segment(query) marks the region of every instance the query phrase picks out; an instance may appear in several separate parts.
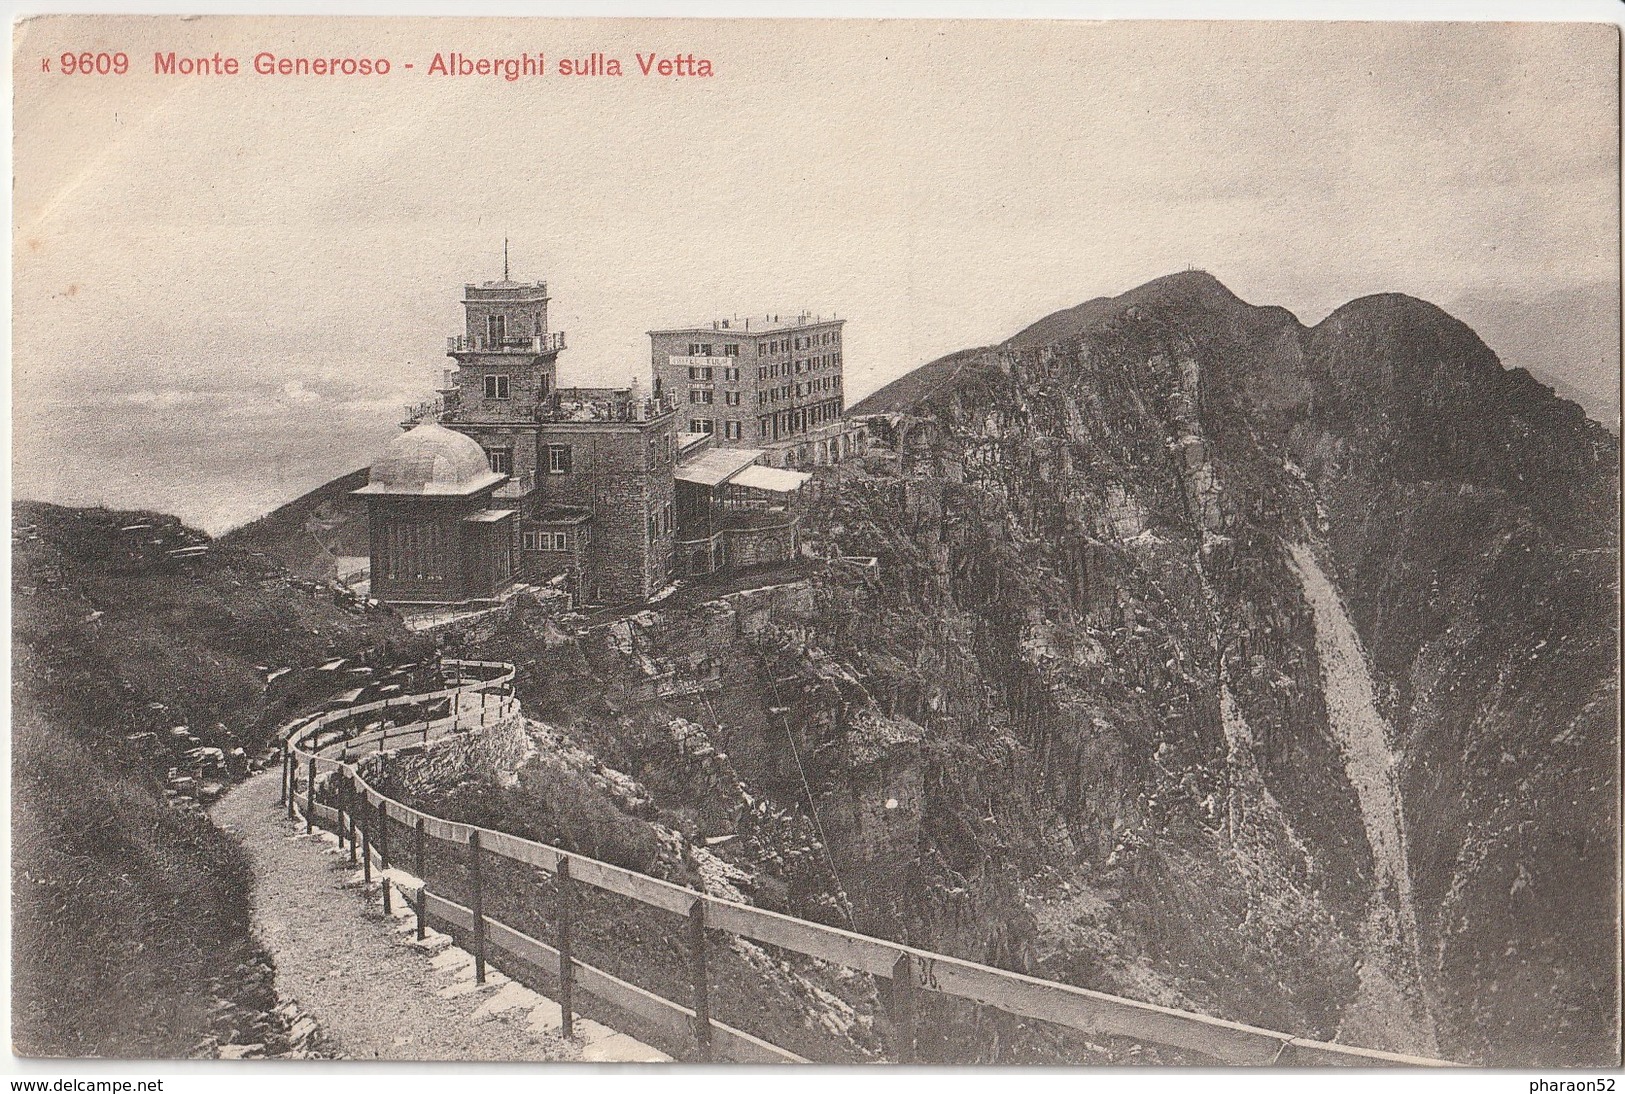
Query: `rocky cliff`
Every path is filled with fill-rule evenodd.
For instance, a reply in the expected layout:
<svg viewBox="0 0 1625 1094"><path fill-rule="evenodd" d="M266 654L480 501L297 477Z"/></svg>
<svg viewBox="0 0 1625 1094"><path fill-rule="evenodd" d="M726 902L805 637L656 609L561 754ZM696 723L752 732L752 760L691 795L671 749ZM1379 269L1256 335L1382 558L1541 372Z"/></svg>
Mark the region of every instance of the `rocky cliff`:
<svg viewBox="0 0 1625 1094"><path fill-rule="evenodd" d="M1521 371L1506 371L1470 330L1427 303L1396 295L1359 299L1308 330L1282 309L1249 307L1205 274L1186 273L1048 318L1002 345L933 363L859 405L892 440L889 474L860 473L826 494L824 535L840 553L879 555L888 611L864 646L915 661L891 694L931 741L994 751L1004 762L971 764L925 809L955 816L929 850L957 849L956 871L988 852L1035 851L1072 888L1030 895L1038 948L1078 978L1112 952L1159 985L1232 1016L1316 1028L1367 1043L1498 1063L1616 1061L1618 441Z"/></svg>

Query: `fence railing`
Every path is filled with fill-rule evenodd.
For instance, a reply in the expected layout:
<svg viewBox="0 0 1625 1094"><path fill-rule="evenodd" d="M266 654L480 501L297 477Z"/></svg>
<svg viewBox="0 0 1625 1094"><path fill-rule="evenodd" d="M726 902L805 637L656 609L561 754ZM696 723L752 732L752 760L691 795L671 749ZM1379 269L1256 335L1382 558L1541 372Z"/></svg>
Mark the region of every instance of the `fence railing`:
<svg viewBox="0 0 1625 1094"><path fill-rule="evenodd" d="M1445 1061L1330 1043L1062 984L812 922L710 895L614 865L503 832L436 817L384 796L360 775L355 761L365 756L432 741L517 717L521 705L512 693L514 666L499 662L447 661L445 667L472 678L449 688L345 708L293 723L284 742L283 799L291 819L302 805L307 831L318 824L336 831L370 879L374 860L379 866L387 910L397 884L411 900L420 939L430 917L469 933L479 982L492 951L544 969L556 969L563 1031L571 1033L573 993L578 990L652 1025L675 1043L692 1045L695 1057L743 1062L806 1062L801 1056L711 1018L704 942L707 931L720 931L869 974L882 981L894 1059L914 1062L919 992L937 993L1083 1033L1155 1043L1233 1065L1454 1066ZM578 886L610 893L686 918L693 1007L684 1006L577 960L570 948ZM550 874L555 884L556 945L547 944L485 914L480 863L485 854ZM430 840L457 848L466 865L470 904L462 905L429 890L426 861ZM449 714L390 725L388 711L416 709L449 699ZM409 858L388 847L391 821L414 836ZM336 780L337 807L315 800L322 776ZM375 712L381 718L350 731L361 716Z"/></svg>

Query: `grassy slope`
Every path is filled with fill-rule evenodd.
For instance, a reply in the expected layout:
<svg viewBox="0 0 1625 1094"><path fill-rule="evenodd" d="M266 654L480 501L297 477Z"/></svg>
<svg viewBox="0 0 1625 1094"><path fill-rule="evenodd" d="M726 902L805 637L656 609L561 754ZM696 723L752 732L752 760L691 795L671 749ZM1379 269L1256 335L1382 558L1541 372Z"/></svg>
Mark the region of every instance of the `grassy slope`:
<svg viewBox="0 0 1625 1094"><path fill-rule="evenodd" d="M13 1045L26 1055L168 1056L183 1053L210 1031L211 977L227 977L248 954L248 874L236 844L206 821L168 807L160 780L170 755L142 759L123 741L127 734L188 725L204 745L261 749L284 711L265 700L260 666L299 665L406 637L390 617L349 615L285 581L286 573L241 551L216 546L202 561L132 570L115 530L131 523L153 523L151 536L172 544L207 540L168 517L20 503L14 507L13 788Z"/></svg>
<svg viewBox="0 0 1625 1094"><path fill-rule="evenodd" d="M264 552L296 574L314 579L326 579L331 557L322 547L323 543L334 554L345 556L367 555L369 548L365 506L348 494L367 483L368 470L362 468L330 481L254 521L222 536L222 542L248 550Z"/></svg>

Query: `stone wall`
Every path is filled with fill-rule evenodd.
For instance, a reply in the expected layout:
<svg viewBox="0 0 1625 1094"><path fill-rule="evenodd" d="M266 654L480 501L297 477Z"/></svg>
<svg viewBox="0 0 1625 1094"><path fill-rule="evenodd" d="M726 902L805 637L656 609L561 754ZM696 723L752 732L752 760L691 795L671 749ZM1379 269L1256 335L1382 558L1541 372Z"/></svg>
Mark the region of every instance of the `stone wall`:
<svg viewBox="0 0 1625 1094"><path fill-rule="evenodd" d="M727 529L721 533L727 568L735 570L755 566L786 562L795 559L797 544L797 520L793 517L787 517L784 523L768 527L744 529Z"/></svg>
<svg viewBox="0 0 1625 1094"><path fill-rule="evenodd" d="M456 420L464 422L531 423L535 421L537 408L544 404L556 384L556 356L513 353L464 355L455 377L458 388ZM506 399L486 399L484 390L485 378L492 375L508 376L510 397Z"/></svg>
<svg viewBox="0 0 1625 1094"><path fill-rule="evenodd" d="M493 315L505 316L506 338L529 337L547 332L547 300L544 287L527 285L514 290L486 290L476 286L466 286L464 303L467 335L472 338L485 338L488 333L488 318Z"/></svg>
<svg viewBox="0 0 1625 1094"><path fill-rule="evenodd" d="M677 419L670 414L648 422L547 423L538 435L538 450L543 468L549 444L570 445L571 471L538 474L539 504L581 506L593 512L593 530L583 593L589 602L624 603L648 597L665 583L671 567L674 516L674 435Z"/></svg>

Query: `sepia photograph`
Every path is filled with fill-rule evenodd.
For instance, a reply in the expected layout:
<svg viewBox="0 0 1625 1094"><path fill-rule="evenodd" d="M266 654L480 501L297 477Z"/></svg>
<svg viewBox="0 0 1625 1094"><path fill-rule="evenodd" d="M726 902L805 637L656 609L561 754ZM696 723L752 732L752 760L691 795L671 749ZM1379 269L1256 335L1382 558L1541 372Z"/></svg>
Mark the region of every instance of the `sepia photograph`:
<svg viewBox="0 0 1625 1094"><path fill-rule="evenodd" d="M1156 1069L1618 1069L1620 1065L1620 29L1616 22L1098 19L1082 4L1071 18L551 17L15 13L12 31L10 1062L231 1060L217 1075L380 1077L281 1060L645 1065L902 1065Z"/></svg>

